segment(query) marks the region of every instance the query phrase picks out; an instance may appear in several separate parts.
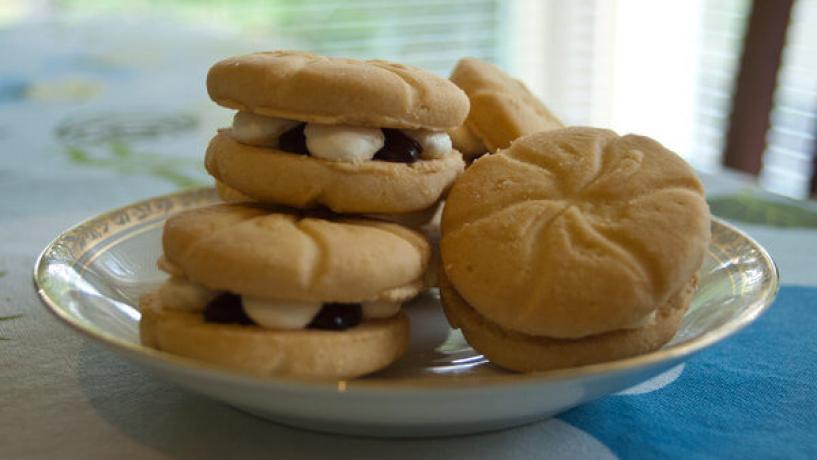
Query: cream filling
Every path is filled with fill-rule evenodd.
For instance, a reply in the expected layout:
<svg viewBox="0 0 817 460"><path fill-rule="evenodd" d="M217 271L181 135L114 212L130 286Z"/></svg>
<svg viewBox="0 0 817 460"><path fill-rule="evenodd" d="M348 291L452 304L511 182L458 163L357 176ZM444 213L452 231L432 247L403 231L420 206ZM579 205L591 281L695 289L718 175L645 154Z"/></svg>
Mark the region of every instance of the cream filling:
<svg viewBox="0 0 817 460"><path fill-rule="evenodd" d="M308 122L304 130L307 148L311 155L330 161L349 162L359 162L371 160L384 145L385 137L381 129L343 125L328 125ZM234 117L230 135L240 143L262 147L277 147L279 136L303 122L292 120L265 116L246 111L238 111ZM421 129L402 129L403 133L418 142L422 148L421 158L428 160L443 158L452 151L452 139L447 132Z"/></svg>
<svg viewBox="0 0 817 460"><path fill-rule="evenodd" d="M203 311L207 304L217 297L221 292L209 289L178 276L172 276L160 286L158 293L162 307L170 309L194 312Z"/></svg>
<svg viewBox="0 0 817 460"><path fill-rule="evenodd" d="M305 301L261 299L242 296L242 305L245 312L253 321L261 327L273 329L301 329L308 326L324 305L319 301Z"/></svg>
<svg viewBox="0 0 817 460"><path fill-rule="evenodd" d="M425 159L440 159L449 154L452 150L452 142L451 138L447 133L422 129L403 129L402 132L416 141L421 145L422 149L421 157Z"/></svg>
<svg viewBox="0 0 817 460"><path fill-rule="evenodd" d="M184 277L184 273L180 267L175 264L171 262L163 255L157 259L157 268L162 271L172 276Z"/></svg>
<svg viewBox="0 0 817 460"><path fill-rule="evenodd" d="M299 121L278 118L268 117L245 111L239 111L234 116L231 134L233 138L239 142L246 144L265 147L277 147L279 138L282 134L299 125Z"/></svg>
<svg viewBox="0 0 817 460"><path fill-rule="evenodd" d="M277 300L263 299L241 296L242 307L247 315L260 327L272 329L302 329L308 326L323 307L323 302L317 301ZM222 291L212 290L178 276L172 276L159 287L158 293L162 308L174 310L193 312L201 312L214 299L221 294ZM400 302L377 301L361 302L363 319L378 319L391 317L399 313L401 306Z"/></svg>
<svg viewBox="0 0 817 460"><path fill-rule="evenodd" d="M377 152L384 146L385 137L381 129L375 128L357 127L342 125L328 125L309 123L304 130L307 149L313 156L331 161L356 162L371 160Z"/></svg>
<svg viewBox="0 0 817 460"><path fill-rule="evenodd" d="M612 332L624 330L637 330L652 325L656 319L656 311L652 311L652 312L639 319L615 329L608 330L591 334L587 334L567 337L550 337L559 340L574 340Z"/></svg>

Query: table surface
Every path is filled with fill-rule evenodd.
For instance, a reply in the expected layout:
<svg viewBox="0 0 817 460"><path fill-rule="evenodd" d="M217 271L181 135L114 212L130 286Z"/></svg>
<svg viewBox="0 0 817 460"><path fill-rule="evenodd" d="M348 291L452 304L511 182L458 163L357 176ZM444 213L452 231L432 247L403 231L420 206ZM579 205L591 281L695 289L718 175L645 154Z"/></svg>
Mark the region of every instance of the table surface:
<svg viewBox="0 0 817 460"><path fill-rule="evenodd" d="M207 100L202 80L210 63L221 57L260 48L275 48L273 43L252 43L210 33L202 47L202 32L131 24L110 34L108 25L91 22L78 29L73 23L25 24L0 30L0 130L0 389L0 458L205 458L273 456L277 458L461 458L524 458L550 456L573 458L648 457L817 457L817 334L817 270L813 267L817 250L817 214L814 204L775 197L757 189L748 178L727 172L704 176L712 211L743 229L768 249L780 267L783 287L772 309L748 329L643 385L575 409L552 419L515 429L473 436L409 441L367 439L329 435L291 429L253 418L212 400L180 390L127 363L58 323L40 303L30 279L35 256L58 232L87 217L136 200L208 182L201 165L204 146L216 128L229 123L230 113Z"/></svg>

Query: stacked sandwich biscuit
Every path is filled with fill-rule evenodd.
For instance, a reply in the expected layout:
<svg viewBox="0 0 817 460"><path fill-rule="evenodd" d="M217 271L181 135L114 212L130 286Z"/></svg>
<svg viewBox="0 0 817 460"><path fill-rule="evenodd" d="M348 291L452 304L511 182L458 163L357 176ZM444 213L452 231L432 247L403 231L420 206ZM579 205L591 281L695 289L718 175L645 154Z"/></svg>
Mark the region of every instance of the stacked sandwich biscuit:
<svg viewBox="0 0 817 460"><path fill-rule="evenodd" d="M468 95L471 104L468 116L464 123L450 132L456 148L462 152L466 160L472 160L486 153L493 153L510 145L512 141L525 135L548 130L562 128L563 124L547 108L522 82L512 77L493 64L473 58L464 58L459 61L452 72L450 79Z"/></svg>
<svg viewBox="0 0 817 460"><path fill-rule="evenodd" d="M387 62L328 58L300 52L269 52L236 57L214 64L207 77L207 90L217 104L237 110L231 127L219 131L208 146L205 164L226 203L181 213L168 220L163 233L164 254L158 265L171 276L157 291L142 297L141 341L164 351L263 376L280 375L311 379L351 378L379 370L399 358L408 342L408 322L399 305L420 293L430 254L429 244L418 232L382 219L415 221L429 215L464 167L462 156L454 149L446 131L461 124L469 111L468 97L453 83L421 70Z"/></svg>
<svg viewBox="0 0 817 460"><path fill-rule="evenodd" d="M710 236L710 216L700 181L681 158L652 139L594 128L566 127L522 84L493 65L474 59L461 59L448 81L400 64L321 57L299 52L272 52L229 58L211 67L206 86L214 102L237 111L231 127L219 131L208 146L205 163L225 203L181 213L168 220L163 233L163 255L157 264L171 276L158 290L142 297L141 341L161 350L257 375L323 379L352 378L382 369L400 357L408 342L408 320L399 307L426 287L433 244L412 228L428 220L448 192L442 216L439 279L442 306L452 327L460 328L468 342L497 366L516 371L542 371L621 359L655 350L673 338L697 288L698 274Z"/></svg>
<svg viewBox="0 0 817 460"><path fill-rule="evenodd" d="M222 106L238 110L231 129L221 131L211 142L207 150L206 167L225 191L229 187L258 202L280 204L303 208L321 205L339 213L365 213L398 214L422 211L434 205L464 167L461 155L453 149L446 130L462 123L468 113L469 103L465 94L452 83L427 72L394 63L321 57L305 53L275 52L260 53L228 59L217 63L208 74L208 91L212 99Z"/></svg>

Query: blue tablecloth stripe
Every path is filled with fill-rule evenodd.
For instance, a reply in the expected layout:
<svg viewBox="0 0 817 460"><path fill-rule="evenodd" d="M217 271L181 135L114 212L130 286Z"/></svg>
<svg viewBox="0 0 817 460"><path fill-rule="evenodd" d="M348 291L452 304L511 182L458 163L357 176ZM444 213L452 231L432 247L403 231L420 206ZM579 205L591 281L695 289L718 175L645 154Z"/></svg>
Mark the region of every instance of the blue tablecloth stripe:
<svg viewBox="0 0 817 460"><path fill-rule="evenodd" d="M560 418L594 436L622 458L736 458L817 458L817 307L817 288L785 286L769 311L755 323L739 334L691 358L676 381L654 392L642 394L610 396L562 414Z"/></svg>

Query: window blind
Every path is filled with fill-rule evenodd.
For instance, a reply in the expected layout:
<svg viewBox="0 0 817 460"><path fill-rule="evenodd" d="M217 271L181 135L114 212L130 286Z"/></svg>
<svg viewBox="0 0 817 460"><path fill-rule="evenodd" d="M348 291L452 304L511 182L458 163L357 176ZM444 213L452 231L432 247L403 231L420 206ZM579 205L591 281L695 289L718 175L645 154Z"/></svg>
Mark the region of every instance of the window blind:
<svg viewBox="0 0 817 460"><path fill-rule="evenodd" d="M289 48L307 50L322 54L362 58L378 58L399 61L424 68L446 76L457 59L464 56L471 56L493 61L499 59L503 48L507 2L500 0L314 0L236 0L228 2L176 0L151 0L112 2L88 0L62 0L63 5L78 12L91 11L98 13L107 9L116 14L131 12L149 17L158 15L235 32L266 48Z"/></svg>
<svg viewBox="0 0 817 460"><path fill-rule="evenodd" d="M655 126L635 124L619 127L622 85L647 69L662 53L634 42L635 65L620 63L622 31L637 29L647 21L665 21L679 21L650 2L594 0L318 0L303 2L295 0L238 0L231 2L175 0L149 0L113 2L94 0L63 0L56 2L68 9L98 13L108 9L117 14L158 15L237 33L256 49L297 48L332 55L396 60L428 69L445 77L459 57L471 56L494 62L521 79L567 124L590 124L652 135ZM687 140L679 151L697 168L711 171L720 167L751 0L699 0L699 18L673 30L694 47L696 65L688 69L694 79L690 129L663 120L667 113L655 112L656 119L671 126ZM773 112L761 180L769 189L792 195L803 195L810 172L817 112L817 61L810 59L808 44L817 42L817 0L797 0ZM677 79L665 82L669 92L686 76L676 72ZM625 101L632 109L637 92ZM680 111L678 106L670 104L668 110ZM656 132L656 137L665 138L666 132Z"/></svg>

